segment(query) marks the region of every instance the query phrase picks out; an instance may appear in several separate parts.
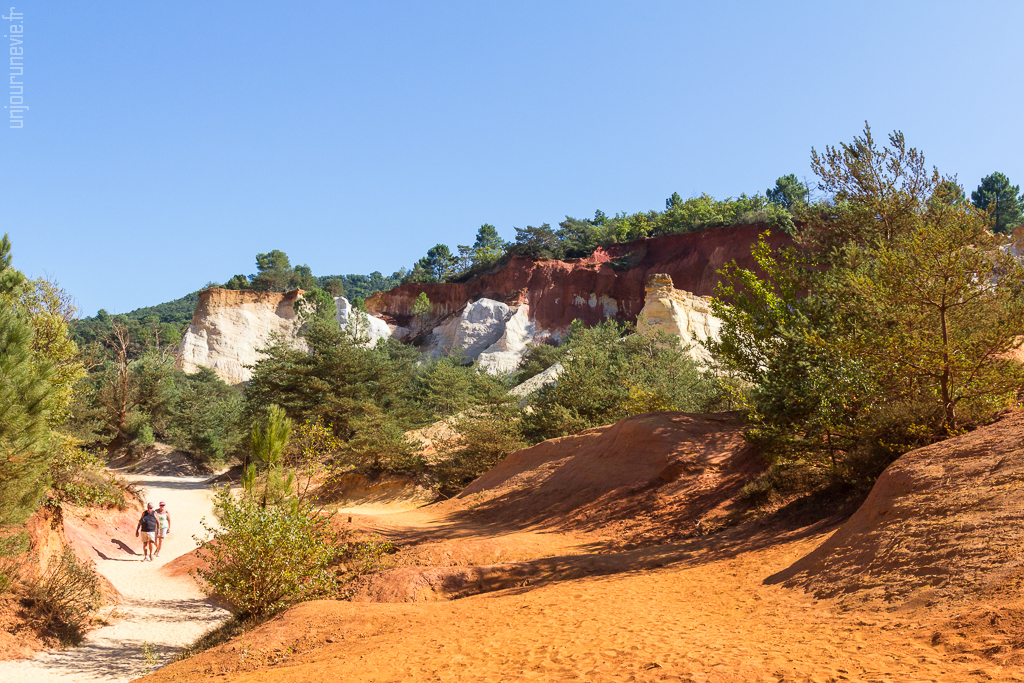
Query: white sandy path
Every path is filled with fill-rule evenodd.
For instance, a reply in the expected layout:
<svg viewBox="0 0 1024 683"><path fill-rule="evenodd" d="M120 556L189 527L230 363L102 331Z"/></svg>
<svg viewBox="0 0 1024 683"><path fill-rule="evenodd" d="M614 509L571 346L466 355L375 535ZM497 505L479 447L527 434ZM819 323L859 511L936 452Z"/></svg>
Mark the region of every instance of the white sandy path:
<svg viewBox="0 0 1024 683"><path fill-rule="evenodd" d="M126 602L116 610L124 616L111 625L90 632L81 647L60 651L43 653L30 660L0 662L0 683L41 683L79 681L126 682L143 675L147 666L142 649L144 643L149 643L165 665L174 653L227 617L227 612L210 602L190 578L168 579L155 573L163 564L196 548L193 535L205 535L199 521L205 516L209 524L212 520L212 502L203 477L184 477L141 475L124 477L143 485L151 502L165 501L172 516L171 533L164 542L161 556L152 562L142 562L141 542L133 549L139 554L130 559L118 558L97 561L97 570L107 577L124 596Z"/></svg>

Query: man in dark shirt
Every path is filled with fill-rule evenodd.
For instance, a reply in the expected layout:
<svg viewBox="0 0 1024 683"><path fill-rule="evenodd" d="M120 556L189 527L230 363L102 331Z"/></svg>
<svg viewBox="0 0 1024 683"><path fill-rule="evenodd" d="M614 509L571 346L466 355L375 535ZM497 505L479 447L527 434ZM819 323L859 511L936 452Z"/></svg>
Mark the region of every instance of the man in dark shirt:
<svg viewBox="0 0 1024 683"><path fill-rule="evenodd" d="M146 510L143 514L138 523L136 531L136 536L140 536L140 529L142 532L143 547L144 553L144 561L152 561L153 557L153 552L156 546L156 535L159 523L154 511L153 503L149 503Z"/></svg>

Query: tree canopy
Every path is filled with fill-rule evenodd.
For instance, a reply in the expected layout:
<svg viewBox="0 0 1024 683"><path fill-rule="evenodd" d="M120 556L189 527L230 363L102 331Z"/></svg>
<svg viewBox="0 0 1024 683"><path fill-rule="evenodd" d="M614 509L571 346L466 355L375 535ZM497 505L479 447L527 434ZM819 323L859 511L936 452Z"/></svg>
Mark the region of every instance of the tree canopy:
<svg viewBox="0 0 1024 683"><path fill-rule="evenodd" d="M774 187L767 190L766 195L768 201L782 206L786 209L791 211L808 203L809 191L808 187L793 174L788 174L777 179Z"/></svg>
<svg viewBox="0 0 1024 683"><path fill-rule="evenodd" d="M982 179L978 188L971 195L971 200L975 207L985 211L991 211L993 223L993 230L998 233L1012 232L1013 228L1024 223L1024 216L1022 210L1019 186L1011 185L1010 181L1003 173L995 172Z"/></svg>
<svg viewBox="0 0 1024 683"><path fill-rule="evenodd" d="M957 199L955 180L926 167L922 153L908 146L901 132L892 133L886 146L878 145L867 126L860 137L811 156L821 189L833 199L802 211L805 227L796 234L797 246L772 251L763 240L753 251L761 273L729 266L712 304L723 323L721 339L707 344L724 371L736 375L751 388L747 399L753 425L749 435L780 463L809 462L825 466L833 477L870 477L901 452L990 418L1024 390L1024 371L1005 354L1024 332L1024 271L987 229L987 213Z"/></svg>

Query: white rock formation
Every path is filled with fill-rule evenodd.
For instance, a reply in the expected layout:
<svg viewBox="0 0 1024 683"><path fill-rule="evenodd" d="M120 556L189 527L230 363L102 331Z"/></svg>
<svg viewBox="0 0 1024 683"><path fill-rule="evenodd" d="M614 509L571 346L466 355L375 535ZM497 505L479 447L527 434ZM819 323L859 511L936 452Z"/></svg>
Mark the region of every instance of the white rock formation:
<svg viewBox="0 0 1024 683"><path fill-rule="evenodd" d="M504 325L504 329L499 339L480 353L476 359L480 366L493 374L501 374L515 371L536 335L536 321L530 317L529 305L524 302Z"/></svg>
<svg viewBox="0 0 1024 683"><path fill-rule="evenodd" d="M505 332L506 324L512 316L512 311L505 303L483 298L465 306L461 313L431 331L424 350L431 358L440 358L450 353L456 348L460 348L466 360L475 360L480 353L497 342Z"/></svg>
<svg viewBox="0 0 1024 683"><path fill-rule="evenodd" d="M201 293L192 322L182 341L176 364L177 369L190 373L197 371L200 366L209 367L228 384L238 384L249 380L252 372L244 365L251 365L264 356L256 351L265 346L273 333L294 339L295 302L299 292L278 293L243 290L209 289Z"/></svg>
<svg viewBox="0 0 1024 683"><path fill-rule="evenodd" d="M353 308L348 300L342 296L335 298L337 309L336 318L340 328L344 328L353 323L361 327L370 339L370 346L376 344L378 340L391 337L392 331L388 324L383 320Z"/></svg>
<svg viewBox="0 0 1024 683"><path fill-rule="evenodd" d="M649 277L646 289L645 305L638 317L637 331L642 332L659 330L678 336L684 346L691 345L690 353L696 360L705 361L709 358L706 350L696 342L711 338L718 339L720 334L721 320L713 315L710 304L710 298L696 296L684 290L675 290L671 277L666 274L654 274Z"/></svg>

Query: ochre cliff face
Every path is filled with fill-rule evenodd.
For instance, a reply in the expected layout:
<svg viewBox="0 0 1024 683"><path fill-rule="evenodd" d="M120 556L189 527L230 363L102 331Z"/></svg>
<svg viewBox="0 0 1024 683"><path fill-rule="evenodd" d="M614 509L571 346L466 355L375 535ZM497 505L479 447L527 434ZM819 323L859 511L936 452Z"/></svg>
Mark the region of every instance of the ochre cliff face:
<svg viewBox="0 0 1024 683"><path fill-rule="evenodd" d="M252 372L243 366L252 364L262 357L256 350L264 347L273 332L287 337L293 335L294 304L301 292L280 293L245 290L210 289L200 293L199 300L189 329L183 338L176 364L177 369L190 373L202 366L211 368L230 385L248 381Z"/></svg>
<svg viewBox="0 0 1024 683"><path fill-rule="evenodd" d="M540 330L563 331L576 318L593 325L607 318L635 322L645 304L645 289L650 274L666 273L677 288L699 296L711 296L719 279L717 270L734 260L742 267L754 269L751 248L765 228L762 224L705 230L701 232L666 236L599 249L589 258L571 261L536 261L515 257L506 266L464 283L429 284L421 283L403 285L388 292L378 292L365 301L370 312L398 325L410 325L414 303L420 292L425 292L433 305L433 314L439 318L459 312L467 303L482 298L505 302L514 308L523 303L529 304L531 317ZM773 247L788 243L789 237L776 231L768 240Z"/></svg>

